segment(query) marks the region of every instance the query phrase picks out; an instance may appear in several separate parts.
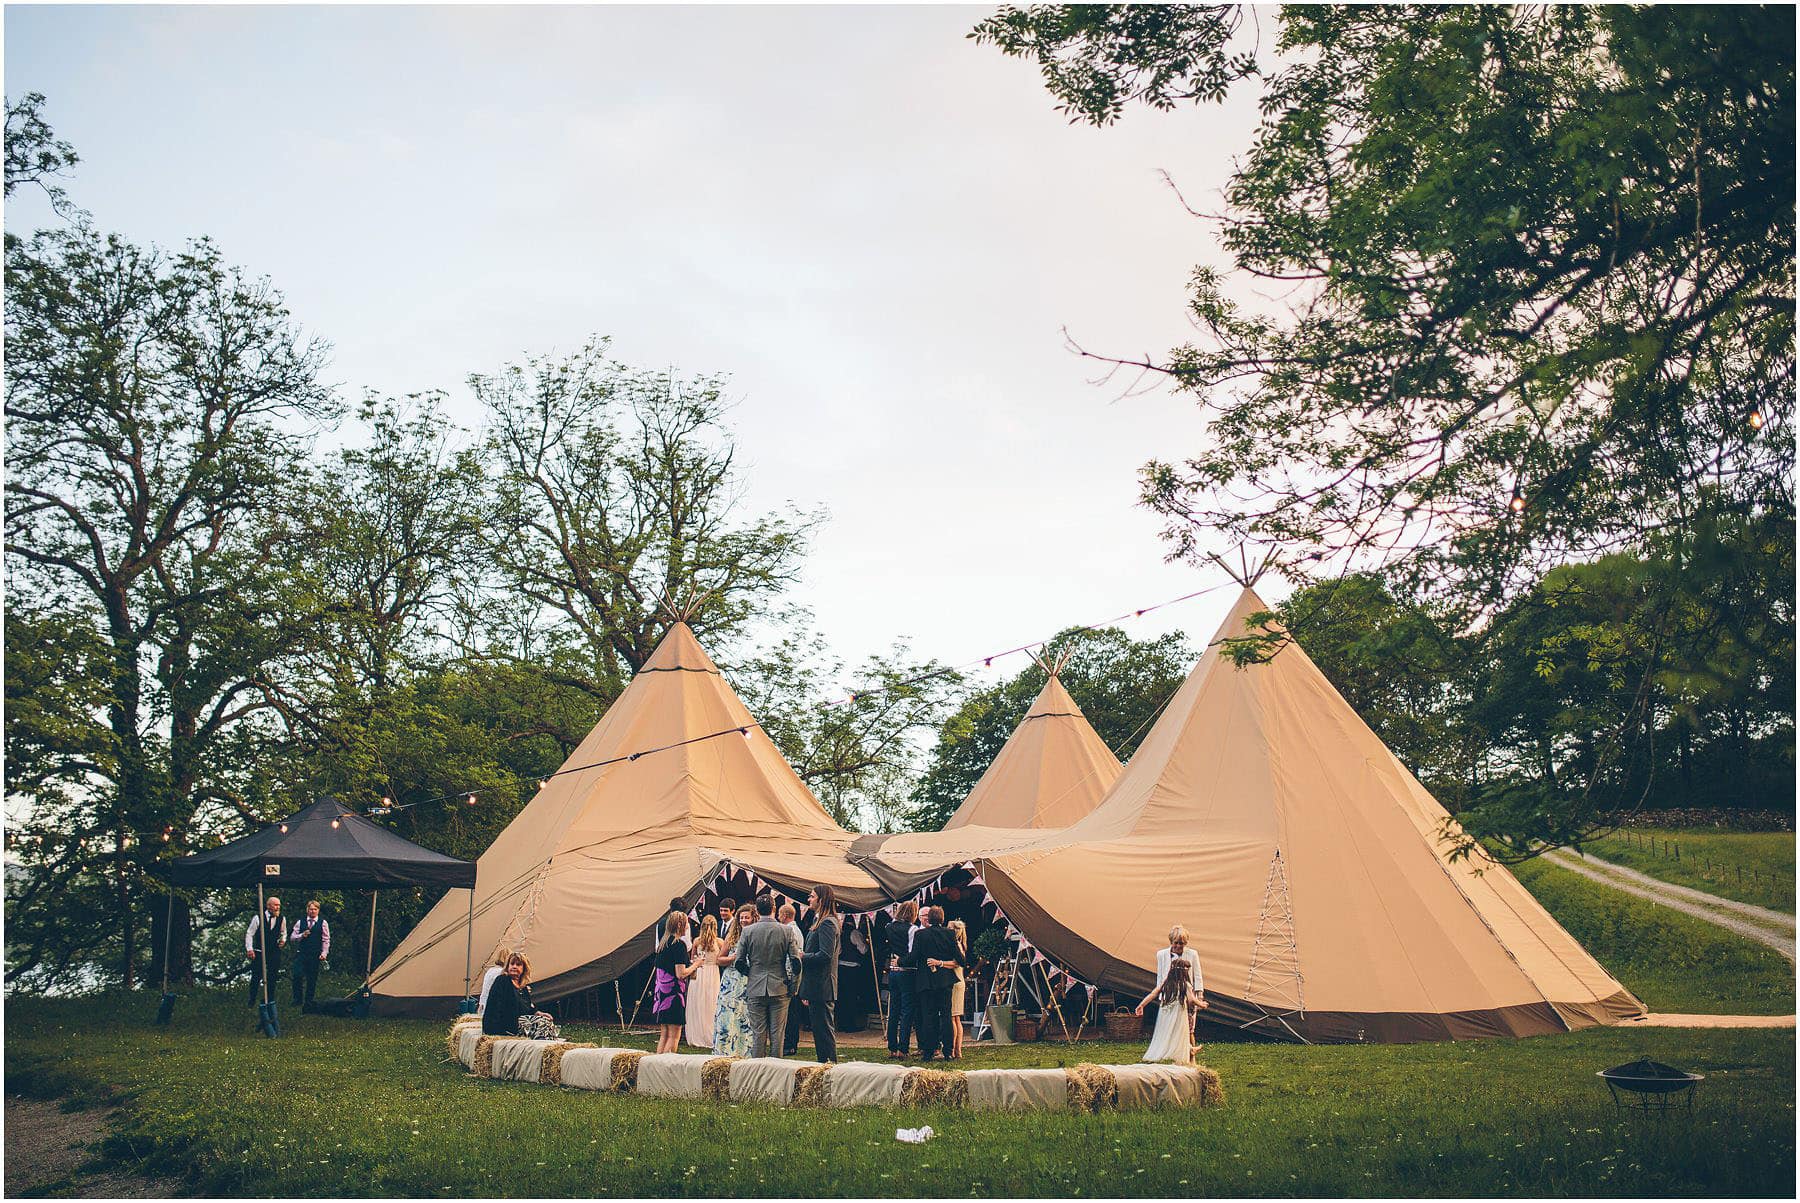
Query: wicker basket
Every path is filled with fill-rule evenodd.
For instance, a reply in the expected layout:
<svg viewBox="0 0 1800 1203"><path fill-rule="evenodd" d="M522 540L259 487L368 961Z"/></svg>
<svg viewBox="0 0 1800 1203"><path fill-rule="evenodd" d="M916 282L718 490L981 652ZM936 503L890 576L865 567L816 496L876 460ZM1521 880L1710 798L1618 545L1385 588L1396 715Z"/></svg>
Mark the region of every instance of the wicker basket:
<svg viewBox="0 0 1800 1203"><path fill-rule="evenodd" d="M1039 1039L1040 1031L1040 1020L1036 1017L1015 1014L1013 1035L1016 1042L1034 1042Z"/></svg>
<svg viewBox="0 0 1800 1203"><path fill-rule="evenodd" d="M1143 1038L1143 1018L1127 1008L1120 1008L1104 1016L1104 1031L1109 1040L1135 1040Z"/></svg>

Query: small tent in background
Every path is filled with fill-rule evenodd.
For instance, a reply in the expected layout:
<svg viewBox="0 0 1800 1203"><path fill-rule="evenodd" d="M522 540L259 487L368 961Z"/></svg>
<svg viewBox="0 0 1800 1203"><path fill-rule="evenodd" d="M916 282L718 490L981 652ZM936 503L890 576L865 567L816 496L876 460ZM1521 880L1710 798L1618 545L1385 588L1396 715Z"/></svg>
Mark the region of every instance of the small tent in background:
<svg viewBox="0 0 1800 1203"><path fill-rule="evenodd" d="M1038 697L969 795L945 825L945 831L968 826L1025 829L1066 828L1090 812L1121 773L1121 763L1093 729L1060 680L1060 673L1067 663L1067 652L1053 662L1038 661L1049 677Z"/></svg>
<svg viewBox="0 0 1800 1203"><path fill-rule="evenodd" d="M464 945L471 937L479 959L502 947L525 952L532 965L535 997L548 1001L612 980L653 952L653 933L672 897L691 907L716 874L733 865L801 897L814 884L830 884L849 910L875 906L887 897L871 877L846 859L853 837L831 819L722 677L685 622L676 621L638 674L571 756L480 857L472 935L465 909L449 898L430 911L371 977L378 1014L448 1014L459 1000Z"/></svg>
<svg viewBox="0 0 1800 1203"><path fill-rule="evenodd" d="M1450 856L1451 817L1367 727L1297 644L1290 642L1269 661L1240 669L1219 653L1218 640L1246 633L1246 619L1268 607L1247 587L1211 645L1100 804L1066 830L1005 832L972 827L859 841L859 860L898 894L956 864L973 863L1011 922L1036 946L1091 982L1141 994L1151 987L1156 954L1174 923L1186 926L1203 965L1211 1019L1283 1039L1396 1042L1555 1032L1642 1015L1644 1007L1582 948L1503 867Z"/></svg>
<svg viewBox="0 0 1800 1203"><path fill-rule="evenodd" d="M259 894L258 916L267 891L290 887L313 889L379 889L400 886L433 886L472 891L476 880L476 864L426 849L346 808L336 798L324 798L254 833L216 848L169 862L165 872L171 884L193 887L256 887ZM262 1027L270 1036L279 1034L266 974L263 979ZM166 978L168 957L165 949L164 999L158 1022L165 1022L173 1004ZM465 983L471 972L468 948L462 951ZM371 899L371 938L375 900Z"/></svg>

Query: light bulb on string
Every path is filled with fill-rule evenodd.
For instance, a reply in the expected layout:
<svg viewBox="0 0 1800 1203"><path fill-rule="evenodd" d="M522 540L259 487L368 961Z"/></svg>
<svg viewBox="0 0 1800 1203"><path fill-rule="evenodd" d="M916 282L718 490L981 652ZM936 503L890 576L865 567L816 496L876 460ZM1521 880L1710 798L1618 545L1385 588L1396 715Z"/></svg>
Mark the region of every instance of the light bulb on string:
<svg viewBox="0 0 1800 1203"><path fill-rule="evenodd" d="M467 795L466 804L472 807L476 805L478 800L476 794L472 792Z"/></svg>
<svg viewBox="0 0 1800 1203"><path fill-rule="evenodd" d="M1526 507L1526 499L1519 484L1515 484L1511 497L1508 503L1508 507L1514 514L1522 514Z"/></svg>
<svg viewBox="0 0 1800 1203"><path fill-rule="evenodd" d="M286 834L289 830L289 826L286 822L279 825L279 833Z"/></svg>
<svg viewBox="0 0 1800 1203"><path fill-rule="evenodd" d="M1763 427L1765 420L1760 408L1754 408L1748 416L1747 421L1752 430L1759 430Z"/></svg>
<svg viewBox="0 0 1800 1203"><path fill-rule="evenodd" d="M546 789L548 784L547 779L540 779L538 784L540 791Z"/></svg>
<svg viewBox="0 0 1800 1203"><path fill-rule="evenodd" d="M341 825L339 818L333 818L330 824L333 829L338 829Z"/></svg>

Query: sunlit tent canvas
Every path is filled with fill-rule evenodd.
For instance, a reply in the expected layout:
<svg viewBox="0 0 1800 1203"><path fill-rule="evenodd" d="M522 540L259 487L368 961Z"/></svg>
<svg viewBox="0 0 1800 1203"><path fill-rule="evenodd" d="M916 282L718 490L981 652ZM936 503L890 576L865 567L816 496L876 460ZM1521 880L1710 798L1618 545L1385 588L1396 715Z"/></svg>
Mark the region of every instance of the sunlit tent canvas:
<svg viewBox="0 0 1800 1203"><path fill-rule="evenodd" d="M859 847L865 865L896 890L951 865L972 862L1012 922L1039 948L1090 981L1143 993L1152 983L1155 954L1174 922L1188 927L1204 967L1211 1019L1280 1037L1327 1041L1402 1041L1548 1033L1636 1016L1644 1010L1500 865L1450 857L1448 814L1365 725L1297 644L1290 643L1270 661L1240 669L1220 654L1216 638L1106 796L1092 812L1064 831L1011 833L983 827L870 839ZM1246 589L1218 636L1245 634L1245 618L1267 607Z"/></svg>
<svg viewBox="0 0 1800 1203"><path fill-rule="evenodd" d="M945 826L947 830L973 825L1004 828L1065 828L1091 812L1122 771L1118 760L1093 729L1055 672L1051 672L1040 694L979 781Z"/></svg>
<svg viewBox="0 0 1800 1203"><path fill-rule="evenodd" d="M671 897L696 900L714 871L729 862L802 894L813 883L830 883L850 907L875 905L883 896L873 879L847 859L853 836L834 823L736 696L685 623L677 623L593 731L479 859L472 942L478 965L497 947L524 949L533 963L535 996L549 1000L612 979L653 952L652 933ZM435 907L372 976L377 1013L446 1013L461 995L467 920L465 904L450 896Z"/></svg>

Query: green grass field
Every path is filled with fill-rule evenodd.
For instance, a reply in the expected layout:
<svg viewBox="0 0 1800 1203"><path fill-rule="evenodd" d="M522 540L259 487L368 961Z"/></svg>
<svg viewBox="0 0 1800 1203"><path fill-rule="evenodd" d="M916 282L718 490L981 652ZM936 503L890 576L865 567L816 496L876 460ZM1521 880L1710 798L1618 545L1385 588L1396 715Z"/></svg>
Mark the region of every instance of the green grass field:
<svg viewBox="0 0 1800 1203"><path fill-rule="evenodd" d="M1636 828L1620 831L1588 845L1586 850L1601 858L1663 880L1744 902L1794 914L1795 910L1796 839L1792 833L1746 833L1708 829ZM1678 844L1682 859L1675 860L1672 853Z"/></svg>
<svg viewBox="0 0 1800 1203"><path fill-rule="evenodd" d="M1789 1014L1795 1011L1795 967L1777 952L1698 919L1622 893L1539 859L1515 867L1514 872L1575 938L1655 1012L1686 1013Z"/></svg>
<svg viewBox="0 0 1800 1203"><path fill-rule="evenodd" d="M5 1053L7 1089L78 1101L126 1101L126 1119L106 1148L116 1162L186 1178L196 1193L296 1195L694 1196L1669 1195L1792 1197L1795 1181L1795 1042L1793 1030L1592 1029L1558 1036L1449 1045L1312 1047L1213 1042L1202 1056L1224 1078L1226 1105L1200 1112L998 1114L932 1109L801 1111L619 1097L473 1079L446 1058L442 1022L338 1020L285 1014L283 1040L257 1038L240 988L184 996L171 1029L153 1027L154 994L8 1002ZM1793 972L1775 953L1540 863L1519 874L1597 956L1657 1010L1792 1011ZM1644 1055L1708 1074L1692 1116L1616 1115L1595 1070ZM964 1067L1136 1060L1142 1045L971 1047ZM940 1135L922 1147L896 1143L894 1129L926 1122ZM650 1046L612 1031L570 1027L570 1037Z"/></svg>

